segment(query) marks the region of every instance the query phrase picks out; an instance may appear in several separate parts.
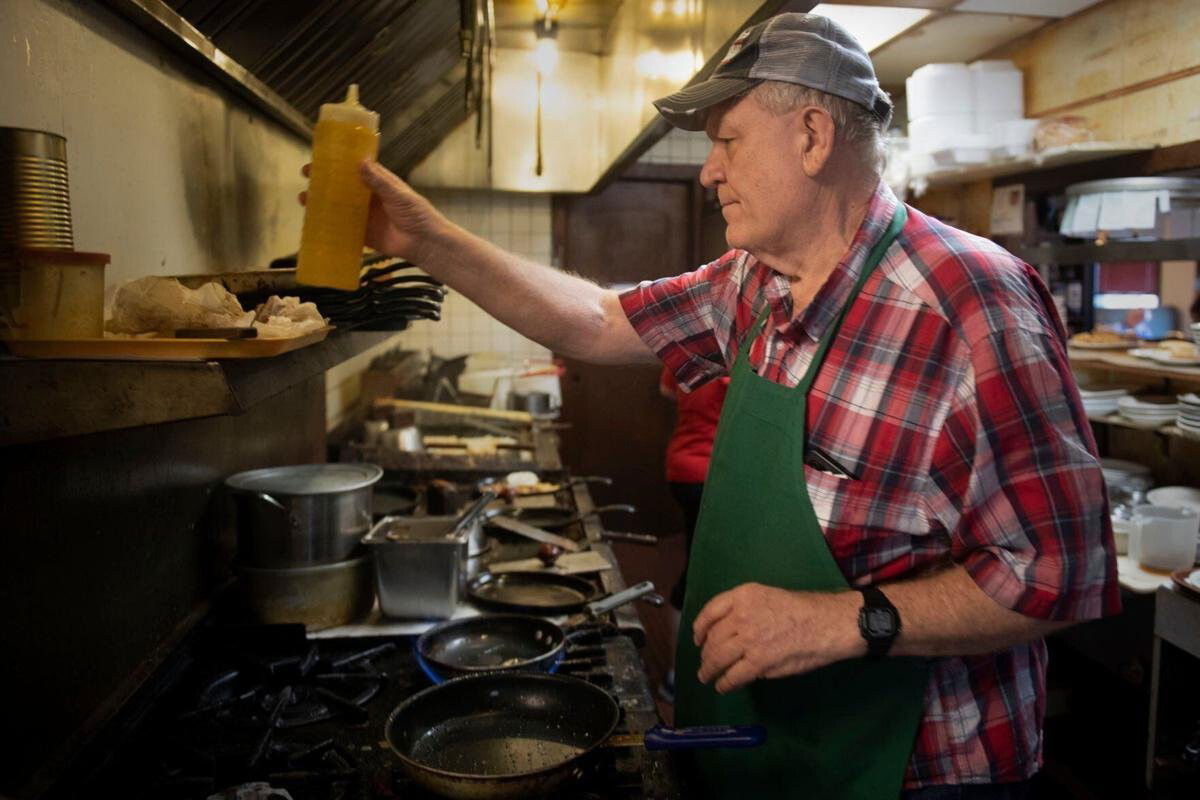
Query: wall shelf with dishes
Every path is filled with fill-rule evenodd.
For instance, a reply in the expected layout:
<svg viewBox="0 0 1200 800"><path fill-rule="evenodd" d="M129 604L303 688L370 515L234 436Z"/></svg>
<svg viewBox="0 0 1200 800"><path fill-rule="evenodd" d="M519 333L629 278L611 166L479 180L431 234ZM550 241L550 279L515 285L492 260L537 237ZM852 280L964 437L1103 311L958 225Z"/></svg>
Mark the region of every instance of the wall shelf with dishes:
<svg viewBox="0 0 1200 800"><path fill-rule="evenodd" d="M933 170L924 174L914 173L912 180L915 191L922 180L929 188L949 186L1040 170L1044 170L1147 151L1154 148L1127 142L1093 142L1077 143L1050 148L1018 157L995 158L989 155L979 155L980 163L942 166L935 166Z"/></svg>
<svg viewBox="0 0 1200 800"><path fill-rule="evenodd" d="M1123 350L1105 351L1084 350L1069 346L1068 354L1073 367L1091 370L1099 370L1114 374L1177 382L1190 386L1200 385L1200 367L1167 366L1158 362L1134 356Z"/></svg>

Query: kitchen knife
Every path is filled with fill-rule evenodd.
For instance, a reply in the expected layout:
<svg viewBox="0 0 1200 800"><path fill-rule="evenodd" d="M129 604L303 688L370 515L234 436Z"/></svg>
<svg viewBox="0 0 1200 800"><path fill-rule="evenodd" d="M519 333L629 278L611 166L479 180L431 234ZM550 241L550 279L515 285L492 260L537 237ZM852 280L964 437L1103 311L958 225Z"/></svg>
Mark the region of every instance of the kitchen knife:
<svg viewBox="0 0 1200 800"><path fill-rule="evenodd" d="M515 519L504 514L500 514L490 518L487 524L537 541L556 545L569 552L580 552L583 548L581 544L569 538L557 535Z"/></svg>

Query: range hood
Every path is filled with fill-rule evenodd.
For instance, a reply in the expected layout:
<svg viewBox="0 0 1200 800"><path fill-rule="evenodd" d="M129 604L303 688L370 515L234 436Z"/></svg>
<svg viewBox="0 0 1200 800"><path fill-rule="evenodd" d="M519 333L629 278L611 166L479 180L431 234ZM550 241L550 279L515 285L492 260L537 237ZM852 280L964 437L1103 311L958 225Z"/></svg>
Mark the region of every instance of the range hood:
<svg viewBox="0 0 1200 800"><path fill-rule="evenodd" d="M286 3L257 0L104 0L108 5L181 53L301 137L309 138L320 104L342 98L348 83L359 83L362 103L381 114L380 161L421 185L523 191L588 191L654 143L668 128L657 120L649 101L708 74L731 38L745 25L783 9L804 10L814 3L752 0L570 0L559 4L561 60L557 72L545 76L542 90L544 171L534 175L536 74L533 65L534 21L546 8L546 0L290 0Z"/></svg>

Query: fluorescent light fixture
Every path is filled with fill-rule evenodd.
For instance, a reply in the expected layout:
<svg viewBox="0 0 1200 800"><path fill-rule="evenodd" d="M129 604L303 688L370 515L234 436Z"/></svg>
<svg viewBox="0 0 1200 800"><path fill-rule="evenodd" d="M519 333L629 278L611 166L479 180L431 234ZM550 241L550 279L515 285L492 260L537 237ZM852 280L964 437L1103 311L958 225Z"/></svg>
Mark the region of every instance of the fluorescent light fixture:
<svg viewBox="0 0 1200 800"><path fill-rule="evenodd" d="M1157 294L1127 293L1104 293L1094 295L1094 306L1098 309L1111 310L1154 309L1160 306L1160 298Z"/></svg>
<svg viewBox="0 0 1200 800"><path fill-rule="evenodd" d="M558 44L555 38L538 38L533 53L534 66L539 74L546 75L553 73L559 61L560 55Z"/></svg>
<svg viewBox="0 0 1200 800"><path fill-rule="evenodd" d="M902 7L849 5L832 3L821 3L812 9L812 13L831 18L849 31L859 42L866 51L870 52L913 26L931 13L928 9Z"/></svg>
<svg viewBox="0 0 1200 800"><path fill-rule="evenodd" d="M644 76L653 80L668 80L678 85L682 86L699 68L695 54L687 50L677 50L665 52L655 49L640 53L635 60L636 70Z"/></svg>
<svg viewBox="0 0 1200 800"><path fill-rule="evenodd" d="M1098 3L1101 0L964 0L955 7L955 11L1008 14L1060 18L1069 16Z"/></svg>

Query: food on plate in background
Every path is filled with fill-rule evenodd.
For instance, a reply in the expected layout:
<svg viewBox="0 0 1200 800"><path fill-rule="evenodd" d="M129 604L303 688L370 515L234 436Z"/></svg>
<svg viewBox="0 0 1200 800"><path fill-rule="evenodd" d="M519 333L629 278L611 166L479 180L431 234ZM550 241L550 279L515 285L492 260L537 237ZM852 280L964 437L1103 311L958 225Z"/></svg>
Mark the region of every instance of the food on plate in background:
<svg viewBox="0 0 1200 800"><path fill-rule="evenodd" d="M300 335L324 327L325 321L313 302L302 302L296 297L286 297L272 296L256 309L254 325L260 338L287 338Z"/></svg>
<svg viewBox="0 0 1200 800"><path fill-rule="evenodd" d="M1090 141L1094 139L1094 127L1091 121L1084 117L1078 116L1064 116L1042 120L1034 133L1034 146L1036 151L1042 151L1053 148Z"/></svg>
<svg viewBox="0 0 1200 800"><path fill-rule="evenodd" d="M1069 344L1073 346L1082 345L1086 346L1091 345L1125 345L1132 346L1135 342L1134 338L1128 334L1105 330L1094 330L1076 334L1069 339Z"/></svg>
<svg viewBox="0 0 1200 800"><path fill-rule="evenodd" d="M1197 349L1195 344L1189 341L1179 340L1165 340L1157 344L1158 348L1166 351L1174 358L1192 358L1197 356Z"/></svg>
<svg viewBox="0 0 1200 800"><path fill-rule="evenodd" d="M187 288L174 278L148 276L123 285L116 292L106 330L111 334L132 335L155 334L169 336L178 329L208 329L255 328L260 338L289 338L323 328L326 323L314 303L300 303L298 298L272 296L255 311L244 311L235 295L216 282L209 282L196 289Z"/></svg>
<svg viewBox="0 0 1200 800"><path fill-rule="evenodd" d="M169 334L179 328L224 328L247 327L254 321L254 313L243 309L235 296L217 283L208 283L197 289L186 288L176 279L151 276L135 280L120 287L114 297L111 316L106 325L106 330L113 333L133 334L156 333Z"/></svg>

